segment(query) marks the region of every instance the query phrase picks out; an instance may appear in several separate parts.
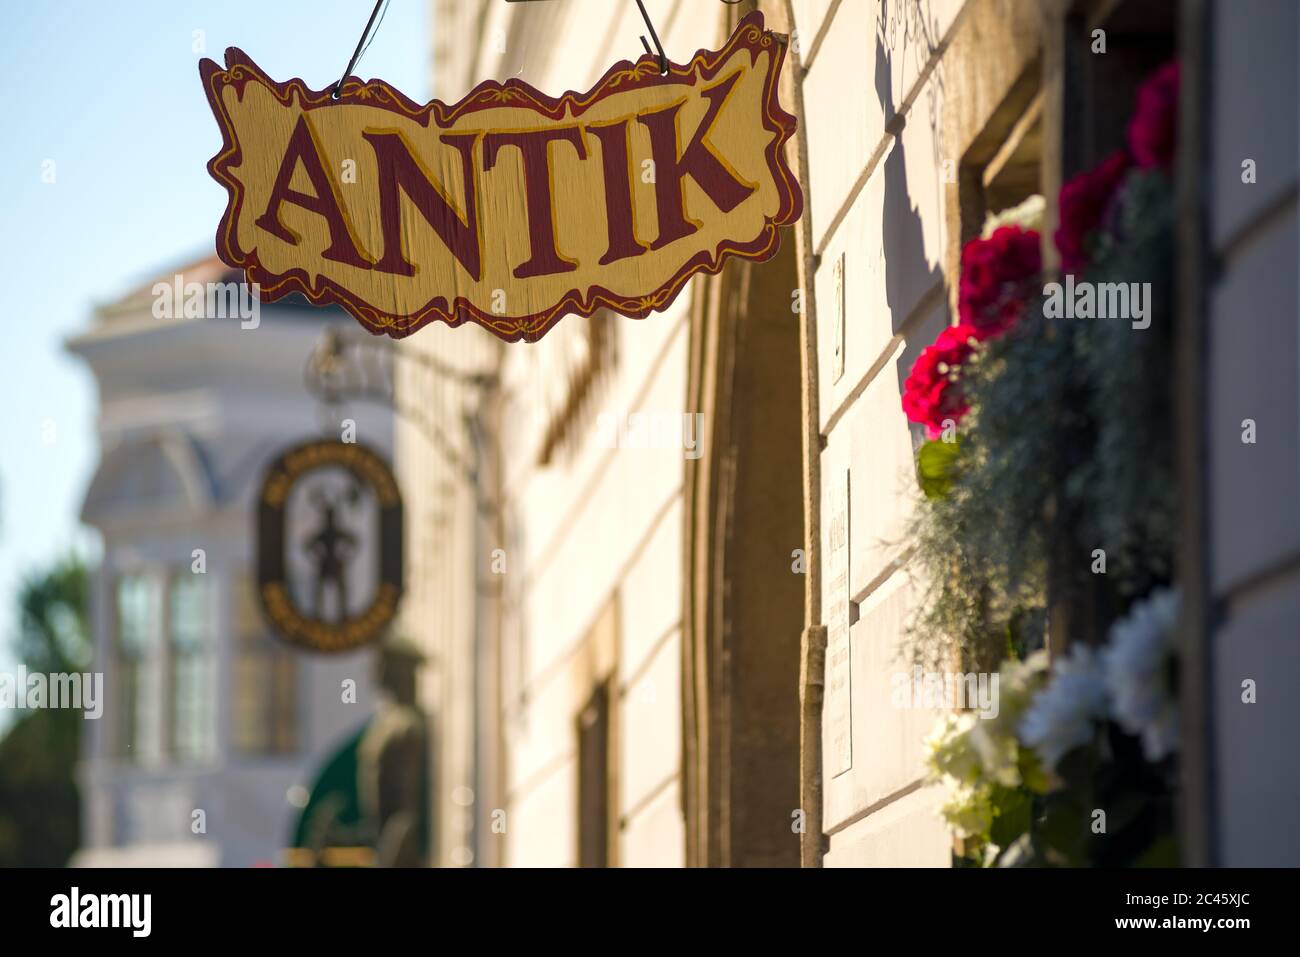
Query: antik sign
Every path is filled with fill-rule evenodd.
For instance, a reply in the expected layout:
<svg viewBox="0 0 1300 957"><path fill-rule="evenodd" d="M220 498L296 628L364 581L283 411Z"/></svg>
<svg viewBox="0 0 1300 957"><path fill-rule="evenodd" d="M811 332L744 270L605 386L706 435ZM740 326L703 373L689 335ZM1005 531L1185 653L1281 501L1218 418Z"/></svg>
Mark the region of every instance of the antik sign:
<svg viewBox="0 0 1300 957"><path fill-rule="evenodd" d="M516 79L484 82L457 104L417 104L384 82L347 79L336 101L329 90L313 92L301 80L273 81L238 49L227 50L224 68L208 58L200 63L201 77L225 144L208 168L230 195L216 238L220 257L259 285L264 302L298 291L317 304L340 303L372 333L403 337L432 321L477 322L505 340L538 339L564 314L591 315L602 307L637 319L668 306L694 273L718 271L729 256L764 261L777 252L780 227L799 219L803 198L783 153L796 121L779 106L777 91L787 40L764 29L761 14L750 14L720 52L703 52L661 76L654 56L614 65L591 91L552 98Z"/></svg>

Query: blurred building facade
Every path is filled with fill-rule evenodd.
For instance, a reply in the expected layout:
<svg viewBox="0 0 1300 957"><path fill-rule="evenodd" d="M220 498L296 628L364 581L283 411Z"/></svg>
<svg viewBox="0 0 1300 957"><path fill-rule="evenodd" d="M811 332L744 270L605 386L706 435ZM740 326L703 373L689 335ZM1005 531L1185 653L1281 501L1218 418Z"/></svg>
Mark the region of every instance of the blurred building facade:
<svg viewBox="0 0 1300 957"><path fill-rule="evenodd" d="M1184 174L1180 322L1197 331L1180 363L1187 551L1180 576L1192 593L1184 836L1191 863L1262 863L1295 850L1300 837L1279 804L1300 785L1295 762L1251 762L1228 742L1286 734L1281 712L1227 710L1240 672L1297 674L1300 664L1279 636L1298 609L1295 441L1272 446L1279 461L1247 472L1223 447L1243 404L1278 410L1278 434L1296 436L1295 116L1234 107L1255 50L1276 86L1295 90L1297 34L1294 4L1216 0L745 0L647 0L646 6L672 61L721 44L740 17L755 8L792 41L781 101L801 122L791 157L804 189L805 211L773 260L695 279L669 310L639 322L608 315L565 319L538 344L497 345L476 329L427 329L401 347L495 376L471 401L444 380L406 384L404 403L438 412L462 452L439 450L424 426L398 424L398 463L411 504L412 583L404 622L426 652L422 698L434 722L434 865L948 866L953 845L924 776L922 744L936 713L890 707L890 679L915 597L902 550L920 431L905 420L898 396L917 354L955 314L960 249L992 215L1058 188L1120 143L1138 81L1177 52L1196 81L1184 91ZM520 78L549 93L589 89L614 61L637 58L644 27L635 4L590 0L434 0L435 96L453 103L484 79ZM699 414L694 448L627 448L612 439L637 415L658 419ZM1270 156L1282 174L1241 202L1232 196L1241 156ZM1242 296L1269 319L1237 338L1223 332ZM1055 203L1047 203L1044 259L1054 269ZM1087 54L1096 30L1106 33L1106 55ZM1053 610L1053 628L1069 628L1069 609ZM1265 380L1246 371L1255 361L1276 372ZM1285 501L1281 522L1260 503Z"/></svg>
<svg viewBox="0 0 1300 957"><path fill-rule="evenodd" d="M790 307L798 282L795 236L789 232L777 261L694 283L668 311L638 323L607 314L564 320L537 345L487 345L480 352L498 375L489 418L494 462L490 487L479 486L491 509L475 550L466 536L442 544L456 555L472 555L484 620L477 632L478 682L447 682L456 662L440 658L431 668L440 695L431 708L443 750L472 756L478 765L435 787L435 809L461 835L474 826L472 844L443 831L433 854L439 864L683 866L690 864L799 864L800 643L804 620L802 443L800 412L800 318ZM637 57L636 36L645 31L634 3L435 3L436 96L454 102L482 79L518 76L544 90L588 89L614 61ZM723 5L659 4L652 12L667 49L677 60L726 38L738 15ZM436 628L417 612L410 627L425 630L428 647L443 647ZM642 443L627 438L640 426L673 440ZM407 468L407 426L399 423L398 462ZM402 348L442 348L422 333ZM450 725L456 715L476 716L458 735ZM462 328L451 332L465 342L481 337ZM439 487L424 479L415 498Z"/></svg>
<svg viewBox="0 0 1300 957"><path fill-rule="evenodd" d="M302 303L263 305L257 327L241 328L241 318L181 318L181 300L174 302L175 318L154 313L159 298L152 283L97 310L92 328L70 340L67 347L88 364L98 384L101 457L83 505L82 519L102 534L102 565L94 572L90 611L96 669L105 672L106 704L102 720L89 722L79 780L83 803L83 847L73 862L87 866L243 866L278 863L291 838L305 789L329 753L366 722L375 705L371 650L330 657L308 654L269 635L256 596L254 515L260 482L269 463L285 446L325 431L337 435L338 423L324 421L315 400L303 390L303 368L329 316ZM392 450L391 410L376 407L347 410L361 439L378 450ZM241 281L213 256L157 278L160 284ZM344 702L341 688L348 678L356 682L356 703Z"/></svg>
<svg viewBox="0 0 1300 957"><path fill-rule="evenodd" d="M754 362L739 368L742 384L719 391L701 336L704 298L724 296L723 287L699 284L666 312L640 323L607 315L565 320L536 345L485 345L479 353L498 375L489 415L492 477L478 486L491 514L441 543L442 554L472 556L482 613L478 630L462 625L459 640L479 642L472 655L432 661L439 766L458 765L457 776L435 786L435 803L444 826L434 854L439 864L679 866L693 862L797 864L799 840L790 816L798 804L798 659L803 581L791 568L802 539L798 407L785 399L799 390L798 324L788 307L796 282L792 238L787 236L782 263L725 296L745 302L780 289L749 345ZM617 59L633 56L640 19L633 4L436 4L437 96L455 101L484 77L518 76L548 91L588 87ZM692 12L682 5L657 25L671 51L710 45L729 31L724 7ZM696 433L715 421L683 400L693 390L711 407L745 399L720 436ZM681 438L636 449L623 442L640 417ZM424 465L419 487L438 510L454 503ZM425 629L427 646L442 649L446 641L412 601L412 629ZM736 520L715 550L726 562L712 566L714 521L727 507ZM442 339L421 333L408 348L444 348ZM709 607L719 575L730 582L726 600ZM414 459L400 424L398 467ZM762 810L729 826L726 817L741 806ZM475 342L478 332L459 328L444 339ZM475 661L477 680L448 680ZM723 644L723 631L744 631L747 640ZM732 324L709 335L734 338L738 327ZM719 665L726 656L734 670L729 683ZM764 711L775 719L742 726ZM779 375L789 393L771 389ZM451 754L473 758L473 770ZM422 392L407 403L428 405Z"/></svg>
<svg viewBox="0 0 1300 957"><path fill-rule="evenodd" d="M1300 649L1294 639L1300 600L1300 414L1295 385L1300 368L1300 226L1296 209L1300 182L1300 113L1293 107L1300 84L1300 5L1272 0L1194 0L1183 5L1181 27L1185 41L1180 220L1185 223L1180 244L1185 344L1179 388L1180 479L1186 506L1182 579L1189 607L1185 648L1185 831L1190 863L1232 866L1294 866L1300 855L1300 828L1293 811L1300 788L1300 749L1295 748L1289 690L1300 677ZM1274 437L1245 445L1242 439L1247 420ZM1282 91L1290 106L1274 111L1268 90ZM1246 702L1246 683L1259 687L1258 697Z"/></svg>

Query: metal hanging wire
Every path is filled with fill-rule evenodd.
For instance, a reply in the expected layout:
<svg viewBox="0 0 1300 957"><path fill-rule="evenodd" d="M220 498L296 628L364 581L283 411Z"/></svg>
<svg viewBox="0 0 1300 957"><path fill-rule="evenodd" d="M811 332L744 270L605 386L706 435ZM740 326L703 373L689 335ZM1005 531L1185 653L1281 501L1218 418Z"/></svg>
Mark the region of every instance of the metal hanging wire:
<svg viewBox="0 0 1300 957"><path fill-rule="evenodd" d="M644 5L643 0L635 0L645 24L654 42L655 50L652 50L644 35L639 38L647 54L656 54L658 59L660 75L666 75L669 71L668 60L657 33Z"/></svg>
<svg viewBox="0 0 1300 957"><path fill-rule="evenodd" d="M342 86L368 48L373 39L372 31L377 34L379 24L375 24L378 15L380 25L386 13L390 0L376 0L375 4L361 36L358 41L353 53L342 75L336 84L332 93L332 99L339 100ZM382 6L384 15L379 15Z"/></svg>
<svg viewBox="0 0 1300 957"><path fill-rule="evenodd" d="M331 95L335 101L341 97L341 88L371 44L386 14L390 0L377 0L349 61L342 75L335 85ZM658 61L660 75L666 75L669 71L669 62L657 32L642 0L634 0L653 43L653 50L645 35L640 37L645 52L656 57ZM506 0L511 3L530 2L545 2L545 0ZM719 0L724 4L735 5L742 0Z"/></svg>
<svg viewBox="0 0 1300 957"><path fill-rule="evenodd" d="M652 50L650 43L643 34L640 38L646 53L657 57L660 75L666 75L669 71L669 62L656 30L644 5L643 0L635 0L645 25L653 41L654 46ZM505 0L511 3L534 2L548 2L548 0ZM742 0L720 0L723 4L734 5Z"/></svg>
<svg viewBox="0 0 1300 957"><path fill-rule="evenodd" d="M340 99L342 86L372 42L386 14L390 0L376 0L362 34L342 75L335 85L331 95L334 100ZM645 52L655 56L658 60L660 75L666 75L669 71L669 63L660 39L642 0L635 0L645 25L653 42L653 50L645 35L640 37ZM530 2L545 2L545 0L506 0L511 3ZM742 0L720 0L723 4L734 5Z"/></svg>

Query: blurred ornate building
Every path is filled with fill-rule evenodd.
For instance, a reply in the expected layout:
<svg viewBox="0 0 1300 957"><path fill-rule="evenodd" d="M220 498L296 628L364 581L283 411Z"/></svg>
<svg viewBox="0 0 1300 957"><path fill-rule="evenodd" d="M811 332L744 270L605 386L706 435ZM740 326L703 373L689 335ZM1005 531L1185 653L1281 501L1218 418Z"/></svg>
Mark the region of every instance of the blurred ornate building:
<svg viewBox="0 0 1300 957"><path fill-rule="evenodd" d="M314 399L303 391L303 367L330 315L291 300L262 307L257 327L241 328L241 318L181 318L181 303L160 319L153 282L97 310L94 325L67 345L89 365L99 387L101 460L85 497L82 519L102 534L103 549L90 606L96 669L104 671L107 700L102 721L89 722L81 779L84 845L74 862L86 866L179 865L244 866L279 863L318 767L336 747L365 724L375 706L369 650L329 658L305 653L270 636L255 598L253 508L266 466L285 445L339 426L324 422ZM378 450L392 449L392 411L370 407L347 410L359 437ZM173 270L185 283L240 282L214 257ZM356 703L344 703L341 687L347 678L356 681ZM172 272L156 281L173 285Z"/></svg>

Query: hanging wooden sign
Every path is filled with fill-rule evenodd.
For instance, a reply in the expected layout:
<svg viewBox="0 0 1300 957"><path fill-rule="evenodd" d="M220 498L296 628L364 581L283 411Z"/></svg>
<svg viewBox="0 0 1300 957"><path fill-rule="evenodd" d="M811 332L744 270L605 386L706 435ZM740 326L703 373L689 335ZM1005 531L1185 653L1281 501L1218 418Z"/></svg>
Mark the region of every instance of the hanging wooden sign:
<svg viewBox="0 0 1300 957"><path fill-rule="evenodd" d="M431 321L476 322L507 341L538 339L564 314L590 315L603 307L636 319L667 307L694 273L719 271L728 257L767 260L778 250L778 228L799 219L803 197L783 153L796 121L778 105L778 86L787 40L765 30L760 13L747 16L721 51L700 53L661 76L654 56L614 65L591 91L552 99L519 80L483 82L457 104L415 103L383 81L347 78L336 101L329 90L311 91L300 79L274 82L238 49L227 49L225 68L206 58L200 64L201 77L225 142L207 168L229 194L216 239L221 260L244 271L266 302L297 291L316 304L340 303L372 333L403 338Z"/></svg>
<svg viewBox="0 0 1300 957"><path fill-rule="evenodd" d="M256 518L258 591L264 613L278 637L316 651L347 651L380 639L393 619L403 587L402 504L397 482L384 459L361 444L322 439L295 446L279 455L266 472L258 500Z"/></svg>

